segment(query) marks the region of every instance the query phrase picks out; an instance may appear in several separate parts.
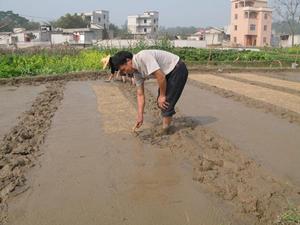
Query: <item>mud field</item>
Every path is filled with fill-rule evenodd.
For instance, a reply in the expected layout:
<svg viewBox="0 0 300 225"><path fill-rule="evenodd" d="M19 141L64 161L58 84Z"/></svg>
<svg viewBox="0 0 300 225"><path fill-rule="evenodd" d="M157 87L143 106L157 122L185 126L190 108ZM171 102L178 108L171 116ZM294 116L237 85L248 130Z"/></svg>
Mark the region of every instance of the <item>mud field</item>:
<svg viewBox="0 0 300 225"><path fill-rule="evenodd" d="M104 83L105 74L85 74L5 80L0 80L0 125L0 179L1 183L0 202L1 211L0 224L7 225L80 225L84 224L165 225L248 225L299 224L300 197L300 84L296 74L232 73L209 73L192 72L183 94L177 106L177 112L173 125L167 134L161 132L161 116L156 104L157 87L155 81L147 81L145 123L137 133L131 133L136 117L136 105L135 86L118 82Z"/></svg>

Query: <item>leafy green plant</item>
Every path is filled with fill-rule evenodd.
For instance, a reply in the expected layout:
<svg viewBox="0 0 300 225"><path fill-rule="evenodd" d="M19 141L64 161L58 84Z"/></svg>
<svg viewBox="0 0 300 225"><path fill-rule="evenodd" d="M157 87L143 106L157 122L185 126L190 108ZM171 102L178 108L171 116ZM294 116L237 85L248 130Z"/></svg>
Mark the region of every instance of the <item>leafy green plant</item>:
<svg viewBox="0 0 300 225"><path fill-rule="evenodd" d="M102 67L100 63L102 58L108 54L112 55L121 50L127 50L136 53L144 49L161 49L166 50L178 55L189 64L194 65L224 66L241 67L275 67L290 66L294 62L299 63L299 58L298 51L300 51L300 47L295 47L288 49L276 49L266 48L259 51L252 51L246 50L240 51L232 49L228 50L216 49L199 49L186 47L184 48L175 48L172 42L166 39L162 39L150 44L144 41L140 41L128 48L113 48L110 46L102 46L98 48L93 48L80 50L69 46L64 46L56 48L46 49L35 48L29 49L12 51L6 50L0 50L0 77L4 78L20 76L33 76L39 74L61 74L70 72L89 71L100 71Z"/></svg>
<svg viewBox="0 0 300 225"><path fill-rule="evenodd" d="M290 207L287 211L282 214L279 219L280 219L279 223L277 224L284 225L296 225L300 224L300 213L298 209Z"/></svg>

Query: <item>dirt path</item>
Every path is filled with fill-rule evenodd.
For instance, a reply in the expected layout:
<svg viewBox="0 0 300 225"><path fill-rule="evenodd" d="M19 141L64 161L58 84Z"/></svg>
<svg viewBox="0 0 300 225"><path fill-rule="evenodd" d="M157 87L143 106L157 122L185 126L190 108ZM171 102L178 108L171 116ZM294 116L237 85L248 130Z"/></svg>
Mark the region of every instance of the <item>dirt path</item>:
<svg viewBox="0 0 300 225"><path fill-rule="evenodd" d="M135 117L135 112L119 90L113 86L106 86L101 82L71 82L67 86L63 103L55 115L53 124L42 150L44 154L40 160L41 166L35 168L31 171L30 182L31 186L30 190L13 199L9 203L9 224L18 225L48 225L117 224L126 224L130 225L151 224L177 225L188 224L202 225L235 224L251 224L246 216L237 218L233 214L234 205L214 197L199 186L192 178L192 166L183 158L182 154L175 154L167 148L158 148L144 143L130 133L131 127Z"/></svg>
<svg viewBox="0 0 300 225"><path fill-rule="evenodd" d="M283 87L291 89L298 91L300 91L300 82L295 82L278 79L264 76L260 75L243 73L228 73L226 74L222 74L222 75L235 78L240 78L245 79L249 81L256 81L272 85L277 86Z"/></svg>
<svg viewBox="0 0 300 225"><path fill-rule="evenodd" d="M4 134L6 134L11 128L17 124L17 119L22 113L30 108L31 104L34 100L38 93L46 89L42 84L41 86L23 86L19 87L11 86L6 86L0 87L0 139L2 139Z"/></svg>
<svg viewBox="0 0 300 225"><path fill-rule="evenodd" d="M222 89L231 91L241 95L252 98L256 100L262 101L279 107L284 108L297 113L300 113L300 97L290 94L257 86L255 86L236 81L214 76L207 74L192 74L189 79L195 80L200 82L211 86L215 86Z"/></svg>

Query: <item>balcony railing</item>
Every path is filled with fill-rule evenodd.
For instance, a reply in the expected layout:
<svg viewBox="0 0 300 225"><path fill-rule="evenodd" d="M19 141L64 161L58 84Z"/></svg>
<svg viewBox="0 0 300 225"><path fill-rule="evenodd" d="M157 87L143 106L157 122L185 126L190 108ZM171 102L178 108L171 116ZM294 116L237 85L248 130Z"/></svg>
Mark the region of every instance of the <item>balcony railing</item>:
<svg viewBox="0 0 300 225"><path fill-rule="evenodd" d="M241 1L240 0L239 5L240 8L247 7L253 7L254 6L254 2L252 1Z"/></svg>
<svg viewBox="0 0 300 225"><path fill-rule="evenodd" d="M145 23L137 23L137 26L140 27L149 27L150 25L150 27L154 25L155 24Z"/></svg>

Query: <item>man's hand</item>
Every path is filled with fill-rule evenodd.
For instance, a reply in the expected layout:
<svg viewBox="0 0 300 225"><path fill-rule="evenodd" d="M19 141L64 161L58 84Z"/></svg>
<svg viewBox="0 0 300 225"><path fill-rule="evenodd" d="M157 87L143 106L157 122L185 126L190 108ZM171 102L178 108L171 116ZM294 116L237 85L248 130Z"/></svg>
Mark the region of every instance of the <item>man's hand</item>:
<svg viewBox="0 0 300 225"><path fill-rule="evenodd" d="M137 129L141 127L143 123L143 115L139 115L138 114L136 123L135 128Z"/></svg>
<svg viewBox="0 0 300 225"><path fill-rule="evenodd" d="M157 100L158 102L157 101L159 108L166 110L168 108L169 104L166 100L166 96L162 96L160 95Z"/></svg>

